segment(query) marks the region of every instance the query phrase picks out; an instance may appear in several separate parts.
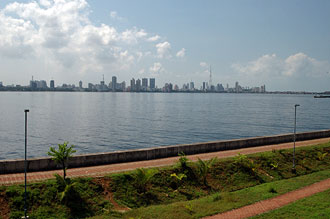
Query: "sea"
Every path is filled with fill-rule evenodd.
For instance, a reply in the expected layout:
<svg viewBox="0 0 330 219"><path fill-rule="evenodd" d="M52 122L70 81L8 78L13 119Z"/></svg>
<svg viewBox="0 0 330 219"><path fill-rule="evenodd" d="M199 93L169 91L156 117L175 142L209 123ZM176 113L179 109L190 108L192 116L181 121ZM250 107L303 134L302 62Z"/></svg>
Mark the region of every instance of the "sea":
<svg viewBox="0 0 330 219"><path fill-rule="evenodd" d="M118 151L181 144L202 142L281 134L286 133L292 133L294 128L295 104L301 105L297 109L297 132L330 129L330 98L313 98L313 95L285 94L208 93L118 93L106 92L102 93L78 92L0 92L0 160L17 159L24 159L25 115L24 110L29 109L27 116L27 152L28 158L45 157L51 146L56 146L66 141L75 146L78 154Z"/></svg>

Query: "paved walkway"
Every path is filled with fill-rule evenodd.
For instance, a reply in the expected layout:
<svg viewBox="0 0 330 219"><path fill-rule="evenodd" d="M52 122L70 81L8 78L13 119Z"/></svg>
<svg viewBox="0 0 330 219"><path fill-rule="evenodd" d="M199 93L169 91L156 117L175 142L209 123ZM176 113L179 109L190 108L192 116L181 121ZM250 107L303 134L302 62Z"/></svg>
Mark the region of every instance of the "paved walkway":
<svg viewBox="0 0 330 219"><path fill-rule="evenodd" d="M330 189L330 179L328 179L311 185L279 196L266 200L261 201L253 204L236 209L216 215L204 218L207 219L238 219L250 217L258 215L278 208L282 207L300 199L305 198L317 193Z"/></svg>
<svg viewBox="0 0 330 219"><path fill-rule="evenodd" d="M104 165L88 167L77 168L67 169L67 176L71 177L88 176L103 176L110 173L131 170L138 168L156 167L172 165L178 161L178 157L172 157L168 158L158 159L153 160L143 161L124 163ZM265 146L255 147L233 150L201 154L193 155L188 156L189 159L195 161L199 158L205 160L210 159L214 157L223 158L236 156L238 153L245 154L250 154L267 151L291 148L293 147L293 143L285 143L283 144L271 145ZM32 172L27 174L27 178L28 182L37 181L54 178L54 174L57 173L62 174L62 170L53 170L55 171ZM20 173L16 174L0 174L0 185L11 184L24 183L24 173ZM324 143L330 142L330 138L323 138L321 139L310 140L306 141L296 142L296 147L299 147Z"/></svg>

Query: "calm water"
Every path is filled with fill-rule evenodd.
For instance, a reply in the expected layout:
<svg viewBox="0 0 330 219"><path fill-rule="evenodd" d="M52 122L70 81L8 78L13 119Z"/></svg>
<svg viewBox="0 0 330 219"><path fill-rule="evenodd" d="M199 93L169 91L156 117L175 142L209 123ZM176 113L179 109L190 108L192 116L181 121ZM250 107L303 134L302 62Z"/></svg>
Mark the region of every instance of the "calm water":
<svg viewBox="0 0 330 219"><path fill-rule="evenodd" d="M300 104L297 115L297 132L326 129L330 129L330 99L315 99L310 95L231 94L147 93L86 93L34 92L28 93L0 92L0 159L7 159L24 158L24 108L30 109L28 116L28 157L36 157L45 156L50 146L67 141L75 145L79 154L84 153L105 152L176 144L259 136L293 132L294 104Z"/></svg>

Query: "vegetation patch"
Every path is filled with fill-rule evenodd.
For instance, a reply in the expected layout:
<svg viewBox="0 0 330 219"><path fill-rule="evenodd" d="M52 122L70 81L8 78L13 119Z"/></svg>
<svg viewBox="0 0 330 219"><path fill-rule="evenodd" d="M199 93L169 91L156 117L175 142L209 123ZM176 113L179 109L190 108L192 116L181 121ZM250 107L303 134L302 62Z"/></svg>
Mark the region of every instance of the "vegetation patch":
<svg viewBox="0 0 330 219"><path fill-rule="evenodd" d="M61 145L62 149L52 151L54 157L61 155L63 159L58 159L63 169L63 176L56 175L56 179L28 185L27 204L29 218L84 218L88 217L103 218L115 217L136 218L172 218L179 217L186 218L206 216L238 207L278 195L326 178L330 177L330 143L315 146L296 148L296 172L292 173L292 150L277 150L249 155L239 154L233 158L221 159L213 159L206 161L191 162L182 152L176 165L163 168L138 169L133 171L113 174L100 178L77 178L73 179L65 178L66 162L74 151L67 145ZM7 207L1 207L1 218L20 218L24 213L24 185L19 185L0 187L0 203L7 203Z"/></svg>

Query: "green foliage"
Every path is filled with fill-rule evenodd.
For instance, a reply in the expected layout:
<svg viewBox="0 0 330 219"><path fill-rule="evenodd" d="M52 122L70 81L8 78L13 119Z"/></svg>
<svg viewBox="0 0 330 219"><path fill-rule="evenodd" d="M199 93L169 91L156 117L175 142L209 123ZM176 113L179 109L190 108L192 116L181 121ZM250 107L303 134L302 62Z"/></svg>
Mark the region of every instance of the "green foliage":
<svg viewBox="0 0 330 219"><path fill-rule="evenodd" d="M271 168L276 170L277 168L278 170L278 162L276 163L270 163Z"/></svg>
<svg viewBox="0 0 330 219"><path fill-rule="evenodd" d="M209 160L204 161L199 158L198 157L197 167L198 171L198 175L199 177L202 181L205 186L207 186L207 174L208 174L210 169L217 160L217 158L213 158Z"/></svg>
<svg viewBox="0 0 330 219"><path fill-rule="evenodd" d="M326 157L328 153L327 152L323 153L321 152L317 152L317 157L319 161L323 161L325 157Z"/></svg>
<svg viewBox="0 0 330 219"><path fill-rule="evenodd" d="M134 181L134 183L136 187L139 191L140 192L144 193L145 192L149 182L153 176L157 173L158 173L158 170L156 169L150 169L138 168L135 173L134 176L135 183Z"/></svg>
<svg viewBox="0 0 330 219"><path fill-rule="evenodd" d="M54 174L56 178L56 182L59 190L59 199L61 202L68 203L69 201L74 199L77 194L74 186L77 184L74 182L72 182L70 178L64 178L57 174Z"/></svg>
<svg viewBox="0 0 330 219"><path fill-rule="evenodd" d="M271 193L277 193L277 192L272 186L268 191Z"/></svg>
<svg viewBox="0 0 330 219"><path fill-rule="evenodd" d="M77 151L73 149L74 147L74 145L68 146L69 142L65 142L62 144L58 144L58 149L57 151L54 147L50 147L50 151L47 154L52 157L53 160L57 163L61 165L63 170L63 177L65 180L66 176L66 172L68 159Z"/></svg>
<svg viewBox="0 0 330 219"><path fill-rule="evenodd" d="M191 202L188 202L185 206L186 209L191 216L194 212L193 207L193 206Z"/></svg>
<svg viewBox="0 0 330 219"><path fill-rule="evenodd" d="M222 200L222 198L221 194L217 194L214 196L213 197L212 201L215 202L220 201L218 200Z"/></svg>
<svg viewBox="0 0 330 219"><path fill-rule="evenodd" d="M189 160L183 152L180 152L178 155L180 156L179 160L179 164L180 168L184 171L187 170L188 166Z"/></svg>

